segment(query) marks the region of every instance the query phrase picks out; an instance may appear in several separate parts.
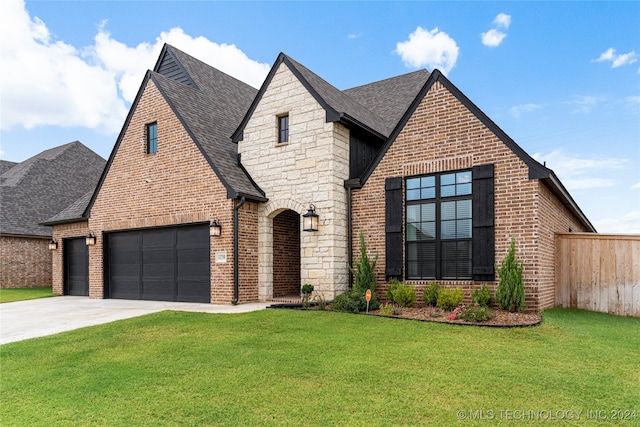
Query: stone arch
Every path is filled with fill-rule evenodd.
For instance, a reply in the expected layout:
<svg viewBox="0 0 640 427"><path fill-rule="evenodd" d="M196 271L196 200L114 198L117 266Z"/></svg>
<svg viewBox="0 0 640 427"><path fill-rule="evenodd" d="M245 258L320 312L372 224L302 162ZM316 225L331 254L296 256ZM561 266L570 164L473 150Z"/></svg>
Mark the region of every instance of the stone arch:
<svg viewBox="0 0 640 427"><path fill-rule="evenodd" d="M258 246L259 268L258 275L260 300L267 301L280 297L293 295L299 293L300 279L300 263L301 253L300 244L301 216L306 210L303 204L292 200L271 200L267 203L260 206L259 212L258 239ZM274 244L282 245L283 233L293 233L294 218L297 218L297 246L291 245L286 248L290 251L297 251L297 253L283 260L281 256L274 253ZM290 272L285 271L287 262L297 264ZM293 275L297 275L297 284L294 286ZM282 287L284 281L287 285Z"/></svg>

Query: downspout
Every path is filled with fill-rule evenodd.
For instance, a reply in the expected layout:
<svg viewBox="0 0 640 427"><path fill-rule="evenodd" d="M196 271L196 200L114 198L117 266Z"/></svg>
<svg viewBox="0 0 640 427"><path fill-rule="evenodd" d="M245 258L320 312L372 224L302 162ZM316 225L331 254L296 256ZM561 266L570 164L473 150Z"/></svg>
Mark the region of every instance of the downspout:
<svg viewBox="0 0 640 427"><path fill-rule="evenodd" d="M352 244L353 246L352 237L352 187L348 186L347 189L347 229L348 237L347 235L348 255L349 277L349 288L351 288L353 283L353 274L351 270L351 267L353 263L353 257Z"/></svg>
<svg viewBox="0 0 640 427"><path fill-rule="evenodd" d="M234 223L234 242L233 240L234 248L234 295L231 303L235 306L238 302L239 298L239 232L238 228L239 220L239 210L245 202L245 196L242 196L241 201L234 206L234 215L233 219Z"/></svg>

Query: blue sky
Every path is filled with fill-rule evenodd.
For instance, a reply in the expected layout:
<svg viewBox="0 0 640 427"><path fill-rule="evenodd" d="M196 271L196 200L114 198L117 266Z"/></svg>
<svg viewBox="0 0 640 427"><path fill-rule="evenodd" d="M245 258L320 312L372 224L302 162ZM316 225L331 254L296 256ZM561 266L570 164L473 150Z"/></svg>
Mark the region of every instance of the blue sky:
<svg viewBox="0 0 640 427"><path fill-rule="evenodd" d="M280 51L287 53L341 90L423 68L440 70L497 124L531 155L553 169L599 232L640 233L640 2L299 2L133 1L39 1L3 0L0 5L0 63L0 158L20 162L46 149L78 139L107 159L146 69L152 69L164 41L252 85L259 86Z"/></svg>

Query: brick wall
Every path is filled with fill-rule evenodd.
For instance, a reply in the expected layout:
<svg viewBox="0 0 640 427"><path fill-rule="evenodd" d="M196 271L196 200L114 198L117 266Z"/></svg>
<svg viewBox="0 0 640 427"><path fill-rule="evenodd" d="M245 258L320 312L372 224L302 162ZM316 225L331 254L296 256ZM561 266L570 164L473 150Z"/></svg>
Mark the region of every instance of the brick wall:
<svg viewBox="0 0 640 427"><path fill-rule="evenodd" d="M87 220L74 223L57 225L53 227L53 237L58 242L58 246L56 250L52 251L53 258L52 261L52 284L53 294L62 295L64 290L64 239L71 238L77 238L86 237L89 231Z"/></svg>
<svg viewBox="0 0 640 427"><path fill-rule="evenodd" d="M34 238L7 236L0 236L0 288L23 288L51 286L52 262L51 264L52 256L48 248L49 238Z"/></svg>
<svg viewBox="0 0 640 427"><path fill-rule="evenodd" d="M96 244L89 249L90 265L89 269L90 297L102 299L104 290L103 277L103 233L109 231L183 224L211 221L216 216L223 226L221 238L210 238L211 270L211 303L230 303L233 296L233 201L226 198L226 190L217 177L210 166L153 83L149 81L134 112L103 184L92 208L88 226L98 238ZM145 125L157 121L158 137L158 152L146 155ZM224 263L216 263L216 253L225 252L228 260ZM245 288L242 293L245 298L252 299L257 292ZM246 205L241 212L251 212L252 208Z"/></svg>
<svg viewBox="0 0 640 427"><path fill-rule="evenodd" d="M287 210L278 214L273 220L273 297L281 297L286 296L299 295L301 286L300 279L300 215L291 210Z"/></svg>
<svg viewBox="0 0 640 427"><path fill-rule="evenodd" d="M566 231L569 224L578 229L577 223L546 188L537 181L528 179L528 166L486 127L440 83L436 81L362 189L353 191L353 242L358 242L358 234L362 229L371 255L379 254L376 270L379 292L384 295L385 285L384 180L388 177L402 177L471 168L476 165L494 164L495 206L495 259L499 264L506 254L512 237L516 239L517 257L524 262L525 302L530 309L539 310L553 303L553 231ZM464 288L470 300L470 290L481 285L472 281L440 281L441 285ZM430 281L415 281L421 298L423 287ZM354 243L354 258L358 258L358 245ZM489 282L494 292L498 282Z"/></svg>

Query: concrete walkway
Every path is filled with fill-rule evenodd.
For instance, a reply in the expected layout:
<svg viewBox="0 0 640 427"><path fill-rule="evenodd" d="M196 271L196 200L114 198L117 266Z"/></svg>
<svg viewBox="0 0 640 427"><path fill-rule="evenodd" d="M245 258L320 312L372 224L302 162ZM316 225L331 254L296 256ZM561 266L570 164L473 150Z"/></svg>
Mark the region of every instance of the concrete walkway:
<svg viewBox="0 0 640 427"><path fill-rule="evenodd" d="M170 310L215 313L240 313L264 309L272 303L252 303L235 305L219 305L200 303L104 299L91 299L87 297L60 296L56 297L38 299L0 304L0 344L4 344L17 341L54 334L79 328L101 324L166 310Z"/></svg>

